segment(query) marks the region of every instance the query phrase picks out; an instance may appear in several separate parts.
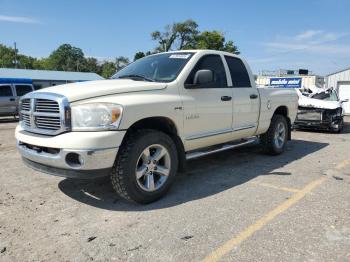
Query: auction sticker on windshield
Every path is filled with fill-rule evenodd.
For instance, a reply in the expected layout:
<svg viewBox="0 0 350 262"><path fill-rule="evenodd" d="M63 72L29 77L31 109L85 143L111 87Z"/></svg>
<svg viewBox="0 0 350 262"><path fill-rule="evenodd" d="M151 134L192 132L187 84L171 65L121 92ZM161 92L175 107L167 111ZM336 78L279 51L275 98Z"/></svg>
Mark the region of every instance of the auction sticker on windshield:
<svg viewBox="0 0 350 262"><path fill-rule="evenodd" d="M187 59L192 55L190 54L173 54L169 56L169 58L176 59Z"/></svg>

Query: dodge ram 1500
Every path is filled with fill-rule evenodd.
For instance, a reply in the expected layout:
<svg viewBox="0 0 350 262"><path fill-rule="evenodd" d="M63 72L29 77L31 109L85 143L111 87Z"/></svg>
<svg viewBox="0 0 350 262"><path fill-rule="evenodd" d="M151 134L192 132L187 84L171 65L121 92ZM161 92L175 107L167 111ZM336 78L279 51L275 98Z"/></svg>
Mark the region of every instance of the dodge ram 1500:
<svg viewBox="0 0 350 262"><path fill-rule="evenodd" d="M148 203L157 200L167 192L179 169L184 168L186 160L246 144L258 136L264 149L271 154L279 154L283 152L287 142L291 137L291 125L294 121L297 113L298 97L294 89L257 88L249 66L242 58L226 52L207 50L189 50L155 54L135 61L117 73L109 80L77 83L57 86L30 93L20 100L20 121L15 133L18 149L25 163L36 170L55 175L74 178L92 178L100 176L110 176L113 187L120 196L128 200L143 203Z"/></svg>

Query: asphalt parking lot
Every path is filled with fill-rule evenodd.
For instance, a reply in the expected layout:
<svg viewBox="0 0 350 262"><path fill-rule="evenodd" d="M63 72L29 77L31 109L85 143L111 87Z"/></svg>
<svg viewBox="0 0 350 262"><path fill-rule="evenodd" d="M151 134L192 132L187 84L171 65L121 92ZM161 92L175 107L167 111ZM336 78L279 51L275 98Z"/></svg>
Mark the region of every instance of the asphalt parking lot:
<svg viewBox="0 0 350 262"><path fill-rule="evenodd" d="M115 195L107 179L88 181L72 180L40 174L25 167L15 149L14 128L17 123L7 119L0 119L0 261L7 261L219 261L350 261L350 118L342 134L331 134L324 132L313 132L295 131L284 155L273 157L262 154L258 145L228 151L188 162L188 171L178 175L178 179L167 196L156 203L143 206L124 202Z"/></svg>

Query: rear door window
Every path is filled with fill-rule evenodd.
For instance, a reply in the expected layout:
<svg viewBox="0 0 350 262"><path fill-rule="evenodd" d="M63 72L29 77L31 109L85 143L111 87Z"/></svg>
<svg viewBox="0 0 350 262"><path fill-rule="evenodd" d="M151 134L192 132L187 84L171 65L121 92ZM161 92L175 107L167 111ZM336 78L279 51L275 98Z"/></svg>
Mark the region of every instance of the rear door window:
<svg viewBox="0 0 350 262"><path fill-rule="evenodd" d="M28 85L17 85L15 86L16 90L17 96L22 96L28 93L33 91L32 87Z"/></svg>
<svg viewBox="0 0 350 262"><path fill-rule="evenodd" d="M232 80L232 83L233 87L240 87L242 88L251 87L251 83L250 80L249 75L245 66L242 61L238 58L233 57L229 56L225 56L226 61L228 65Z"/></svg>
<svg viewBox="0 0 350 262"><path fill-rule="evenodd" d="M0 88L0 97L11 97L13 96L12 89L10 85L1 85Z"/></svg>

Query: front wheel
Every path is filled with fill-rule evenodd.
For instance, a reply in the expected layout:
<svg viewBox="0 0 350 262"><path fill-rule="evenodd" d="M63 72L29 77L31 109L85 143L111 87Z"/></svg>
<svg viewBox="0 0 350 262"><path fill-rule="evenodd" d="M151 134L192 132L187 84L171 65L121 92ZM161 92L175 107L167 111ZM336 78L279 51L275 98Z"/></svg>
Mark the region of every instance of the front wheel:
<svg viewBox="0 0 350 262"><path fill-rule="evenodd" d="M338 122L340 123L338 123L336 128L332 128L331 131L334 133L341 133L342 130L344 125L344 121L342 117L341 121Z"/></svg>
<svg viewBox="0 0 350 262"><path fill-rule="evenodd" d="M277 114L272 117L269 129L268 130L265 134L261 135L261 141L265 151L270 154L272 155L276 155L280 154L285 150L286 144L288 140L288 125L285 117Z"/></svg>
<svg viewBox="0 0 350 262"><path fill-rule="evenodd" d="M125 142L120 149L117 159L111 174L111 179L113 187L120 196L127 200L145 204L155 201L164 195L168 190L176 174L178 165L178 160L176 147L172 139L164 133L154 130L141 130L128 136Z"/></svg>

